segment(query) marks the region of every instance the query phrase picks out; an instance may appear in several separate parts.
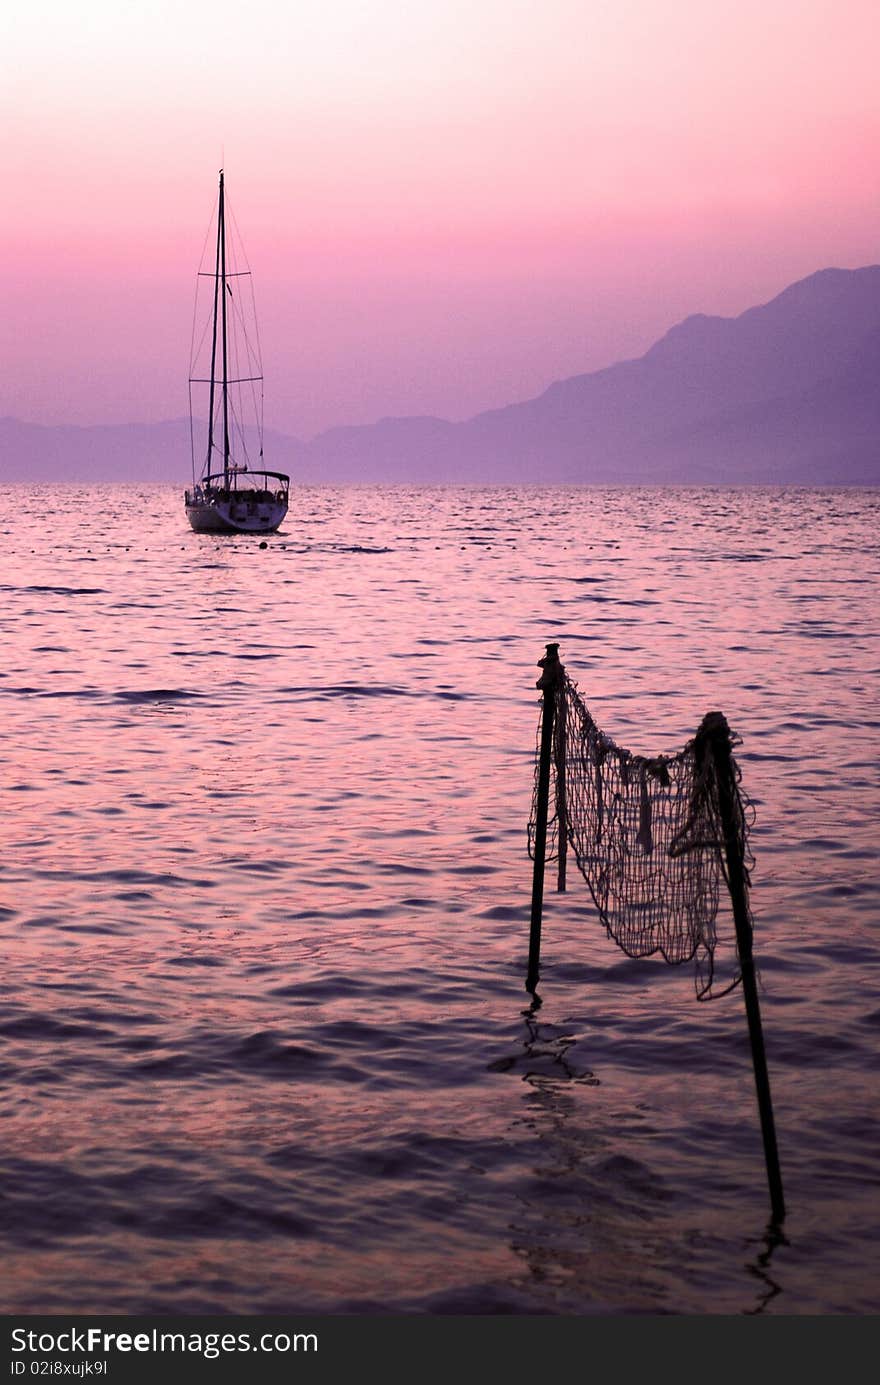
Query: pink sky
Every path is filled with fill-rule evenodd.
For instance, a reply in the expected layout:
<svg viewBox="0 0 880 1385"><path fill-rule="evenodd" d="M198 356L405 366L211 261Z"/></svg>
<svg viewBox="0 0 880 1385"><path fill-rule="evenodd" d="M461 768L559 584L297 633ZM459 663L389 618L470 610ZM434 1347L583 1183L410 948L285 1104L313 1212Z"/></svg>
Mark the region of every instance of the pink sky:
<svg viewBox="0 0 880 1385"><path fill-rule="evenodd" d="M370 421L384 414L433 413L452 419L538 393L552 380L640 353L673 322L694 311L737 313L819 268L880 261L880 100L875 72L880 26L875 0L408 0L211 0L88 0L31 0L0 20L0 184L3 188L0 412L34 421L91 423L162 419L184 414L194 279L221 163L254 273L266 367L266 425L305 437L332 424Z"/></svg>

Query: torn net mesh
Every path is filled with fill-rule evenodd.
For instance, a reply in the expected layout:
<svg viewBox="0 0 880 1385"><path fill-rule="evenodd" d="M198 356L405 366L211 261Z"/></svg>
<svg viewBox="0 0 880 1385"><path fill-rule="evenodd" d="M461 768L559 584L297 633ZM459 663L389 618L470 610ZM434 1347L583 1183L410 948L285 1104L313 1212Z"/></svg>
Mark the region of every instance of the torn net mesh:
<svg viewBox="0 0 880 1385"><path fill-rule="evenodd" d="M727 879L723 828L719 811L717 773L708 737L700 731L677 755L646 758L620 748L598 728L568 676L560 670L554 727L546 860L558 859L561 836L583 875L608 934L629 957L638 958L659 954L671 965L694 961L696 992L700 1000L724 994L740 981ZM754 812L740 787L740 770L731 754L733 813L748 897L749 868L753 863L747 839ZM529 829L529 854L534 855L539 754L535 756L535 785ZM725 976L718 976L715 951L721 941L725 946ZM725 936L718 937L720 905ZM731 746L740 740L731 734Z"/></svg>

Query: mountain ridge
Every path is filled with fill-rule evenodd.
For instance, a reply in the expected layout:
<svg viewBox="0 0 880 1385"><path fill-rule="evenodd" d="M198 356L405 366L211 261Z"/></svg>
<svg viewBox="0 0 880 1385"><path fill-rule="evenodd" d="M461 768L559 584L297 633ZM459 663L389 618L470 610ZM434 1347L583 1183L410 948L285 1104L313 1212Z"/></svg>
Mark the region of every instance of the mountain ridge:
<svg viewBox="0 0 880 1385"><path fill-rule="evenodd" d="M265 435L266 464L306 483L599 483L778 482L788 484L880 484L880 264L850 270L828 267L787 286L773 298L732 317L695 313L670 327L643 355L550 383L540 394L453 422L431 415L386 416L369 425L337 425L306 441L273 431ZM0 421L0 478L32 480L189 480L189 420L96 426L27 424L8 416Z"/></svg>

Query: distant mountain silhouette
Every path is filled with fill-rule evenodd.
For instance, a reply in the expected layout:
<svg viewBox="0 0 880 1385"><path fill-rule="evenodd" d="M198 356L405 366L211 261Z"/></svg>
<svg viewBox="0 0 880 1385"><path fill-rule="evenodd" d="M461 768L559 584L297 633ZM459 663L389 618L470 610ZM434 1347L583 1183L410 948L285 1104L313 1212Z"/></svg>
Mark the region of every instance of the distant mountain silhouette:
<svg viewBox="0 0 880 1385"><path fill-rule="evenodd" d="M329 429L306 444L279 434L266 437L266 462L304 482L543 483L774 483L797 484L880 483L880 265L853 270L825 269L788 287L772 301L732 318L693 316L674 327L642 357L554 383L538 397L454 423L431 417L385 418L372 425ZM0 478L28 480L188 480L189 424L186 420L157 425L95 428L46 428L0 419Z"/></svg>
<svg viewBox="0 0 880 1385"><path fill-rule="evenodd" d="M105 425L82 427L70 425L48 426L31 424L9 417L0 418L0 481L27 482L65 481L89 483L120 482L162 483L173 482L185 486L191 483L191 447L189 418L182 418L154 424ZM283 471L299 457L303 445L284 434L265 433L266 466ZM204 426L198 430L198 446L203 446Z"/></svg>

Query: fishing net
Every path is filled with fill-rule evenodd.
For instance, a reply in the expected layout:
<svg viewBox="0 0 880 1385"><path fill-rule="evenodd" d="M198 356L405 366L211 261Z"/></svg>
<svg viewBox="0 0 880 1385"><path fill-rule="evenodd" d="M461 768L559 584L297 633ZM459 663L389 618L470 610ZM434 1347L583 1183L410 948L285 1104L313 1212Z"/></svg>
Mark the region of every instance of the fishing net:
<svg viewBox="0 0 880 1385"><path fill-rule="evenodd" d="M748 840L753 811L740 786L740 771L729 749L740 743L719 713L708 714L695 737L676 755L647 758L620 748L599 729L562 666L558 663L544 675L556 684L546 860L564 860L570 848L609 936L632 959L659 954L670 964L695 963L695 987L699 1000L725 994L741 981L730 902L726 844L740 864L747 912L749 869L753 863ZM534 857L540 752L536 755L535 786L529 830L529 853ZM731 825L726 842L719 798L722 773L727 775L726 798ZM716 973L716 949L720 941L730 947L723 976ZM726 743L725 767L720 772L712 744L721 733ZM719 937L719 907L724 895L724 938Z"/></svg>

